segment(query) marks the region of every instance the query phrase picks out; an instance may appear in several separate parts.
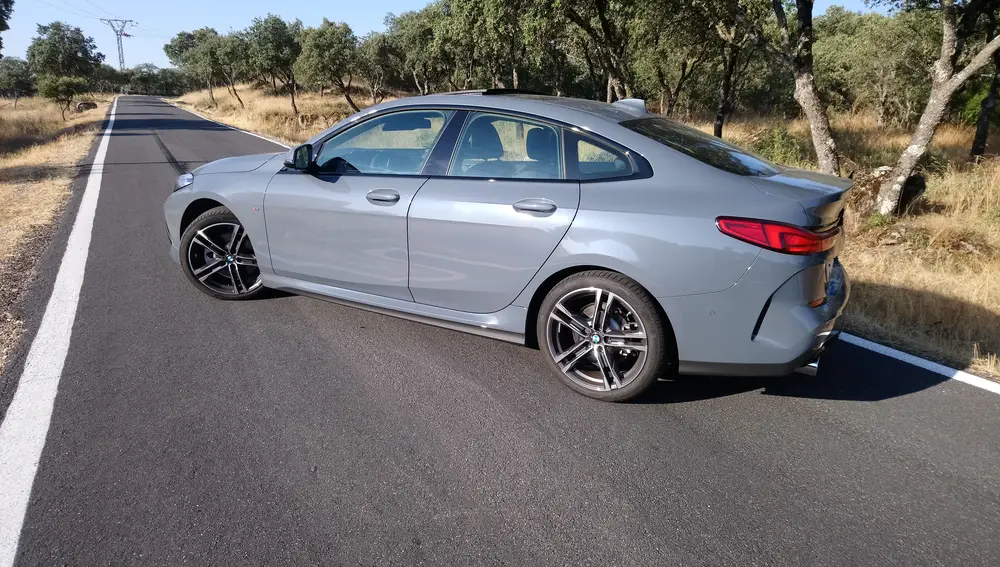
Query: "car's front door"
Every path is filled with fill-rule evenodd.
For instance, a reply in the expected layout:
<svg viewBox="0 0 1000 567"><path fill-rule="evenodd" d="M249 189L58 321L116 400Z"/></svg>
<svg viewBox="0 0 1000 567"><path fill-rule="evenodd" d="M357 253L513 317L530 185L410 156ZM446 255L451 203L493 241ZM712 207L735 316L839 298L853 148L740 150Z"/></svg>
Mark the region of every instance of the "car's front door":
<svg viewBox="0 0 1000 567"><path fill-rule="evenodd" d="M397 112L372 118L335 135L316 149L316 170L313 174L285 169L273 178L265 193L264 210L272 267L278 275L399 299L412 300L408 287L407 212L413 198L427 179L419 174L452 111L416 110Z"/></svg>
<svg viewBox="0 0 1000 567"><path fill-rule="evenodd" d="M560 128L537 121L497 114L475 113L467 121L446 176L433 176L421 189L410 206L409 225L410 290L415 302L468 312L487 313L498 311L509 305L534 276L569 228L579 204L579 182L565 180Z"/></svg>

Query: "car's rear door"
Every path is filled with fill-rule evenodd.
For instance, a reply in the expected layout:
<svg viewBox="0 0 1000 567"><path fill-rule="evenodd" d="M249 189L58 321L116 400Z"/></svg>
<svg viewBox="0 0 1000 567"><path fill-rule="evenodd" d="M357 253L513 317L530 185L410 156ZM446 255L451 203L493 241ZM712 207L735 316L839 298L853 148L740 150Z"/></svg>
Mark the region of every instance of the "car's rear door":
<svg viewBox="0 0 1000 567"><path fill-rule="evenodd" d="M413 197L427 179L420 172L452 111L436 110L401 111L374 117L335 135L315 149L317 170L314 174L285 169L273 178L265 194L264 209L272 267L278 275L399 299L412 300L408 287L407 212Z"/></svg>
<svg viewBox="0 0 1000 567"><path fill-rule="evenodd" d="M415 302L468 312L485 313L498 311L509 305L525 287L560 241L572 222L579 204L579 182L565 180L561 128L530 118L490 113L471 113L466 122L445 175L431 177L412 200L408 218L410 272L408 285Z"/></svg>

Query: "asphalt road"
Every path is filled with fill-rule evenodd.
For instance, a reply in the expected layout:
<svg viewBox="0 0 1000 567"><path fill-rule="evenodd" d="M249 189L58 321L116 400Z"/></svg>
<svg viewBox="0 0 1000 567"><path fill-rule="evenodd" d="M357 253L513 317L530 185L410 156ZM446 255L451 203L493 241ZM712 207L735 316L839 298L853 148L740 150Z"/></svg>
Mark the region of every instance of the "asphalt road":
<svg viewBox="0 0 1000 567"><path fill-rule="evenodd" d="M210 123L153 98L123 97L118 106L72 339L18 547L18 565L411 565L1000 565L1000 397L844 343L827 354L819 376L767 380L712 378L663 382L643 404L607 404L577 396L547 374L537 351L300 297L285 296L243 303L215 301L193 289L167 255L161 208L177 171L226 156L281 149L262 140ZM0 410L9 402L65 244L65 221L41 267L41 276L23 308L28 317L28 337L4 373Z"/></svg>

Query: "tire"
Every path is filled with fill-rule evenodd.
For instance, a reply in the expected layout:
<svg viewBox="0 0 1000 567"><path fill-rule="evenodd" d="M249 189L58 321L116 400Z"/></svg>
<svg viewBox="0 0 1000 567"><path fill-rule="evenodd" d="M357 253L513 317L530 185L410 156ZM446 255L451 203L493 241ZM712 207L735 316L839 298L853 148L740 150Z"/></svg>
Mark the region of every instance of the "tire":
<svg viewBox="0 0 1000 567"><path fill-rule="evenodd" d="M539 347L549 367L564 384L578 393L598 400L619 402L633 399L644 393L674 366L672 358L676 349L672 332L651 296L638 283L619 273L601 270L592 270L571 275L551 289L540 306L536 326ZM602 313L605 325L600 328Z"/></svg>
<svg viewBox="0 0 1000 567"><path fill-rule="evenodd" d="M261 282L260 274L252 244L238 218L225 207L217 207L200 214L183 232L180 242L180 254L182 270L194 286L211 297L222 300L247 300L259 297L265 290Z"/></svg>

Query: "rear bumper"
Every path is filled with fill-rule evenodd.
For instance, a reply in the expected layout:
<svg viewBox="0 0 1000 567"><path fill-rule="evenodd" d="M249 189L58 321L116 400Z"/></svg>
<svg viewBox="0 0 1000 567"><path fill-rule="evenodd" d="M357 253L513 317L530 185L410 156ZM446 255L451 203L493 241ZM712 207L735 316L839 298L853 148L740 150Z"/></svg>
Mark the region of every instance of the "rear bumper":
<svg viewBox="0 0 1000 567"><path fill-rule="evenodd" d="M679 372L683 374L738 376L784 376L801 369L817 359L824 349L839 337L844 325L844 309L850 297L850 283L845 270L836 261L831 271L825 303L821 307L810 308L803 290L809 288L800 279L809 277L808 269L796 274L771 295L764 310L751 319L744 294L712 294L691 298L672 298L661 302L674 324L678 342ZM755 333L746 328L755 321Z"/></svg>

